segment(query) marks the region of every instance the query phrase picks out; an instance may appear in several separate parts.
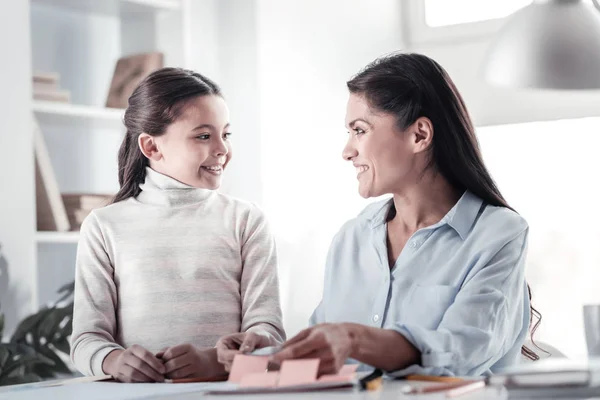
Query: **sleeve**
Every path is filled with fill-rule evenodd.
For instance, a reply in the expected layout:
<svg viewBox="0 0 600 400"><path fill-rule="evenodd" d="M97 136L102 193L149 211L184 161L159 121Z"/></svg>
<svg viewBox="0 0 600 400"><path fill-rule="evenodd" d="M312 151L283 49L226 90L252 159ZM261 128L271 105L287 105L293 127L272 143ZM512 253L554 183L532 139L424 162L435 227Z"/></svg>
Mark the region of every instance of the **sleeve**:
<svg viewBox="0 0 600 400"><path fill-rule="evenodd" d="M254 208L249 214L243 234L243 240L241 250L242 262L241 289L242 311L242 321L241 328L242 332L251 331L256 333L268 335L273 343L282 343L286 338L283 326L279 294L276 247L275 242L265 217L260 209Z"/></svg>
<svg viewBox="0 0 600 400"><path fill-rule="evenodd" d="M503 246L481 267L475 267L465 280L453 303L445 313L437 329L433 330L414 324L403 324L400 320L395 326L395 330L401 334L422 353L421 365L414 365L404 370L392 372L392 376L404 376L410 374L478 376L486 372L510 350L524 340L528 330L527 322L529 318L529 302L524 274L528 230L526 229Z"/></svg>
<svg viewBox="0 0 600 400"><path fill-rule="evenodd" d="M103 374L102 363L105 357L112 351L116 349L123 349L115 341L117 323L116 318L117 291L113 278L113 266L107 253L100 225L96 216L93 212L84 221L81 228L80 239L77 250L73 321L73 331L71 337L71 358L76 367L84 374L90 376Z"/></svg>

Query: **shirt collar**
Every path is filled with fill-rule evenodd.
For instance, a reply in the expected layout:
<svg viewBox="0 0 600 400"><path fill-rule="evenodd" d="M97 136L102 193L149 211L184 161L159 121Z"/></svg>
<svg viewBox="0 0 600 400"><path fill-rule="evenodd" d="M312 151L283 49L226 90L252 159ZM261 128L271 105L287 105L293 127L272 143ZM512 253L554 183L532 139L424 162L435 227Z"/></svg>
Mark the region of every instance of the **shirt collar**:
<svg viewBox="0 0 600 400"><path fill-rule="evenodd" d="M202 202L210 197L214 192L213 190L193 187L178 181L166 175L164 175L146 166L146 174L144 183L139 185L141 191L137 197L137 200L146 204L171 207L177 207L186 206Z"/></svg>
<svg viewBox="0 0 600 400"><path fill-rule="evenodd" d="M469 191L465 191L458 201L448 212L436 226L447 224L455 230L464 241L480 213L483 200L473 194ZM393 197L373 206L372 211L366 217L370 219L372 229L385 223L390 209L393 204Z"/></svg>

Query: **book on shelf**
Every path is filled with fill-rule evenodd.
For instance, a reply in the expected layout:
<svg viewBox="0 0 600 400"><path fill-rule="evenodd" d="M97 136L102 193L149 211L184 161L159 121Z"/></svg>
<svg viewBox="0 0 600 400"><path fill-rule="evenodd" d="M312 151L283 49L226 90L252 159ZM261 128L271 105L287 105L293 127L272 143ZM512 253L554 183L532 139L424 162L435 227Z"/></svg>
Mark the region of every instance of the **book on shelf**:
<svg viewBox="0 0 600 400"><path fill-rule="evenodd" d="M70 230L70 225L66 210L60 192L43 135L34 117L34 147L35 159L36 181L36 199L37 231L57 231L64 232Z"/></svg>
<svg viewBox="0 0 600 400"><path fill-rule="evenodd" d="M160 52L151 52L126 56L119 59L116 64L108 94L106 103L106 107L115 108L127 108L129 98L140 82L151 73L163 67L164 65L164 55Z"/></svg>
<svg viewBox="0 0 600 400"><path fill-rule="evenodd" d="M32 78L34 83L41 83L58 85L59 79L60 78L58 73L52 72L35 71Z"/></svg>
<svg viewBox="0 0 600 400"><path fill-rule="evenodd" d="M90 214L93 209L101 208L109 204L114 196L114 194L88 194L69 193L62 195L63 201L64 202L71 227L71 230L79 230L85 218Z"/></svg>
<svg viewBox="0 0 600 400"><path fill-rule="evenodd" d="M58 82L36 82L34 79L33 84L33 89L34 93L37 92L46 92L51 91L49 92L55 91L59 89Z"/></svg>
<svg viewBox="0 0 600 400"><path fill-rule="evenodd" d="M70 102L71 98L71 94L70 91L60 88L60 78L59 74L52 72L35 72L32 77L33 81L33 99L37 100L63 102Z"/></svg>
<svg viewBox="0 0 600 400"><path fill-rule="evenodd" d="M33 96L34 100L53 101L70 103L70 92L65 90L47 91L35 91L34 89Z"/></svg>

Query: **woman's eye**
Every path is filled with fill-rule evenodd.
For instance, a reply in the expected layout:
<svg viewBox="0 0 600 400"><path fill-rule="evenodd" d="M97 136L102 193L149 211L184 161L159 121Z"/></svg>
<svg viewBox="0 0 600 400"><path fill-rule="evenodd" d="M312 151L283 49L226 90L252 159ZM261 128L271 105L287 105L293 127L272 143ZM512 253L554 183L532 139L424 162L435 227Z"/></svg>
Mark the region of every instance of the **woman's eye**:
<svg viewBox="0 0 600 400"><path fill-rule="evenodd" d="M227 132L223 134L223 138L225 139L229 139L231 137L232 133L231 132Z"/></svg>
<svg viewBox="0 0 600 400"><path fill-rule="evenodd" d="M356 135L360 135L365 133L365 131L359 128L354 128L353 130L355 134Z"/></svg>
<svg viewBox="0 0 600 400"><path fill-rule="evenodd" d="M200 135L196 136L197 139L202 140L207 140L211 137L210 136L209 134L202 134L204 135Z"/></svg>

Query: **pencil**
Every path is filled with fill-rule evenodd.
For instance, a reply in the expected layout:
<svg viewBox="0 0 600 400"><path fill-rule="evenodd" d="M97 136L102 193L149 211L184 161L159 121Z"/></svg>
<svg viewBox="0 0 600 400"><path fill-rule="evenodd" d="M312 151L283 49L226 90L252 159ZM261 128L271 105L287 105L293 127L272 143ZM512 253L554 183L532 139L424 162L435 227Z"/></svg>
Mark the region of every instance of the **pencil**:
<svg viewBox="0 0 600 400"><path fill-rule="evenodd" d="M190 378L169 379L165 379L164 383L189 383L210 382L218 382L227 380L228 375L222 375L224 376L220 376L208 378L202 378L198 377Z"/></svg>
<svg viewBox="0 0 600 400"><path fill-rule="evenodd" d="M409 375L405 377L406 380L415 381L437 382L450 383L460 383L465 382L465 379L454 377L439 376L417 375Z"/></svg>
<svg viewBox="0 0 600 400"><path fill-rule="evenodd" d="M449 383L442 385L433 386L429 387L419 387L411 388L405 391L404 390L404 394L422 394L429 393L446 392L446 397L456 397L469 392L479 389L484 388L486 384L484 380L478 380L476 381L464 381L461 383Z"/></svg>

